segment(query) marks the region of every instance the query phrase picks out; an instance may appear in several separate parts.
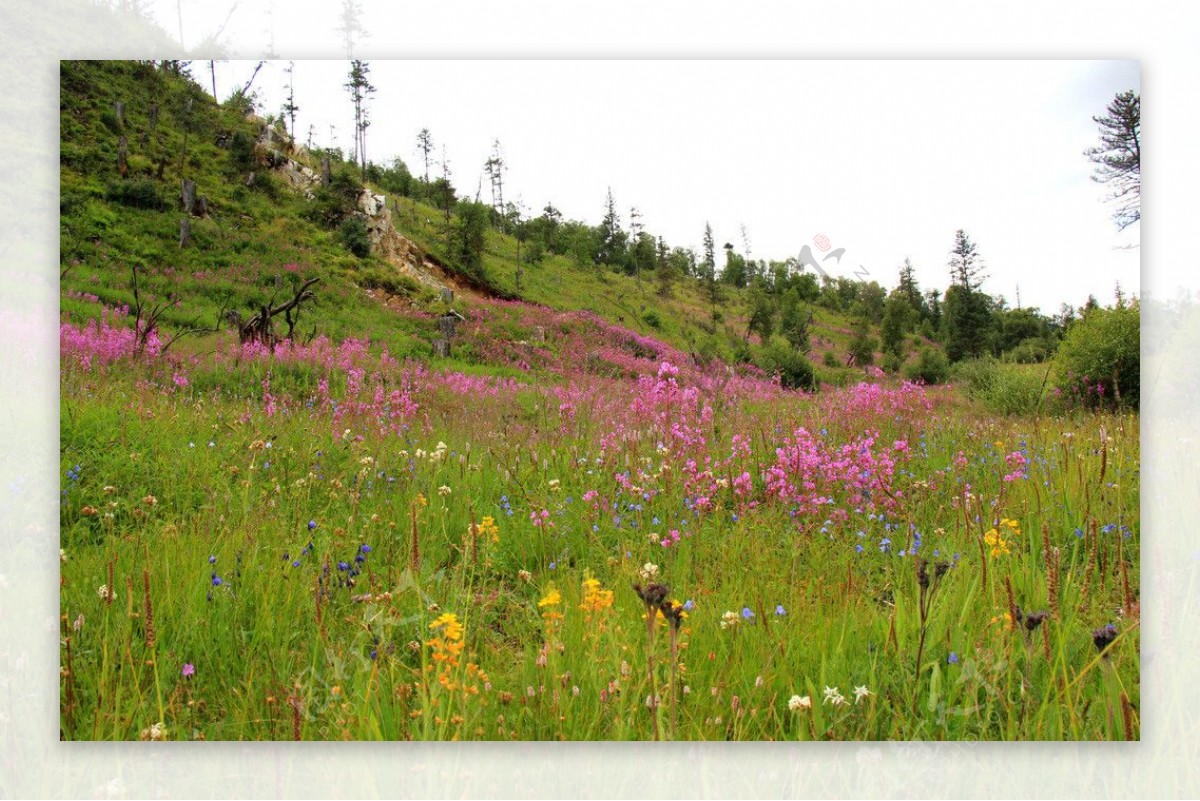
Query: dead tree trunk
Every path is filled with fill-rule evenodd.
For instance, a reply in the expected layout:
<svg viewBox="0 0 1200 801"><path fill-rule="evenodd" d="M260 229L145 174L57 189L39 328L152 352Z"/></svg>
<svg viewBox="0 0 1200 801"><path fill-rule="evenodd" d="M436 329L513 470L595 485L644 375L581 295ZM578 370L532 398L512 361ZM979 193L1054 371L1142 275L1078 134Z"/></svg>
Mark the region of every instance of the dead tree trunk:
<svg viewBox="0 0 1200 801"><path fill-rule="evenodd" d="M289 327L285 338L290 338L298 320L300 307L303 302L312 299L315 295L309 288L319 281L319 278L313 278L304 283L296 292L291 300L274 308L265 305L247 321L239 327L239 337L241 342L256 341L273 348L280 341L273 331L273 318L280 314L284 315Z"/></svg>
<svg viewBox="0 0 1200 801"><path fill-rule="evenodd" d="M128 165L127 161L128 153L128 143L126 135L122 135L119 139L118 146L118 161L117 165L118 173L122 178L126 177L128 170Z"/></svg>
<svg viewBox="0 0 1200 801"><path fill-rule="evenodd" d="M194 181L186 178L181 180L180 207L186 214L192 215L196 199L196 185Z"/></svg>

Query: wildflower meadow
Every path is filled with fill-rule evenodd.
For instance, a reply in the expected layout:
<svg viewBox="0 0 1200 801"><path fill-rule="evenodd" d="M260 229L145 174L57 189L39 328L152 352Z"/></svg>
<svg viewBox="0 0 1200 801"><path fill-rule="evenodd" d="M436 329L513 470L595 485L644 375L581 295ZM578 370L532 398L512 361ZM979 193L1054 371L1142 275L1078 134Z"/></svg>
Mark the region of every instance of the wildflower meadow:
<svg viewBox="0 0 1200 801"><path fill-rule="evenodd" d="M174 346L138 335L126 309L73 298L88 313L61 325L61 735L71 740L873 740L877 739L1112 740L1139 739L1139 423L1137 414L1073 404L1016 416L991 412L952 385L928 387L868 369L858 381L812 393L789 389L752 366L705 365L669 344L583 312L562 312L523 302L478 299L466 304L459 343L490 370L393 356L382 342L350 337L263 345L216 333Z"/></svg>

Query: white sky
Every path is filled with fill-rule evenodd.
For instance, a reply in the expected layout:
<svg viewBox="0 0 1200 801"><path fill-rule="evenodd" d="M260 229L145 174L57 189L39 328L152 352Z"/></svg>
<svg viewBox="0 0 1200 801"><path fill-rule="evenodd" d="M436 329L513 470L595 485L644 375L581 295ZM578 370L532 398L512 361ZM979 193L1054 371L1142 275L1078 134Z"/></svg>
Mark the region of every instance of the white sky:
<svg viewBox="0 0 1200 801"><path fill-rule="evenodd" d="M1079 306L1090 292L1110 304L1117 280L1127 292L1140 292L1139 261L1139 225L1119 235L1082 151L1097 142L1096 116L1119 90L1140 89L1137 61L406 61L370 60L373 94L367 154L376 162L399 156L418 174L417 132L428 126L439 152L445 146L459 193L474 194L495 137L509 166L504 194L536 212L550 201L568 217L597 224L610 186L623 219L636 204L648 229L673 244L699 248L705 221L711 222L719 246L727 241L743 251L740 226L747 227L753 257L782 260L822 233L847 252L838 268L826 262L827 272L851 276L860 263L883 286L895 286L898 266L910 256L923 289L948 285L947 257L957 228L966 229L989 266L984 290L1016 302L1053 314L1064 301ZM330 122L343 149L349 145L353 112L345 88L347 61L296 61L299 138L315 123L317 144L328 144ZM266 111L279 110L287 62L273 62L254 81ZM255 61L217 64L218 93L223 97L250 74ZM193 71L207 87L207 63L197 63Z"/></svg>

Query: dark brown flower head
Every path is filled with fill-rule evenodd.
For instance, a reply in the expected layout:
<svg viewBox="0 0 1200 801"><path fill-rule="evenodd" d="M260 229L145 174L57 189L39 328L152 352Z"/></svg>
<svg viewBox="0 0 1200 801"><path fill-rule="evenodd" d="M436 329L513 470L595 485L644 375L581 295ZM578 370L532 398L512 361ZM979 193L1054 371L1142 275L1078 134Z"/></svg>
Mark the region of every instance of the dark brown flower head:
<svg viewBox="0 0 1200 801"><path fill-rule="evenodd" d="M946 561L939 561L935 563L935 578L941 578L947 573L950 568L950 563Z"/></svg>
<svg viewBox="0 0 1200 801"><path fill-rule="evenodd" d="M1044 611L1041 612L1033 613L1026 616L1024 620L1024 624L1027 630L1032 632L1040 626L1043 622L1049 618L1049 614Z"/></svg>
<svg viewBox="0 0 1200 801"><path fill-rule="evenodd" d="M667 585L656 583L652 583L643 588L641 584L634 583L633 588L649 609L652 609L661 606L670 592Z"/></svg>
<svg viewBox="0 0 1200 801"><path fill-rule="evenodd" d="M1094 645L1100 653L1104 653L1109 646L1116 638L1118 633L1114 625L1110 624L1106 626L1092 631Z"/></svg>
<svg viewBox="0 0 1200 801"><path fill-rule="evenodd" d="M930 577L927 570L927 562L923 559L918 559L916 564L918 584L922 590L928 589L930 582Z"/></svg>
<svg viewBox="0 0 1200 801"><path fill-rule="evenodd" d="M670 623L673 629L677 631L680 627L685 614L682 604L676 601L664 601L658 606L664 616Z"/></svg>

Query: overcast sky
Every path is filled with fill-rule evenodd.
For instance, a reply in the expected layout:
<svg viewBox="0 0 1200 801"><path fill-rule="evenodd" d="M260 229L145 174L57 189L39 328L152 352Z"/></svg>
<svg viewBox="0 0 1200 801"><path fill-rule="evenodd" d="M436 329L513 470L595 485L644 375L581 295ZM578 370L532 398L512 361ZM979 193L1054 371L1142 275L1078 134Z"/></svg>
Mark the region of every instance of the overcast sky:
<svg viewBox="0 0 1200 801"><path fill-rule="evenodd" d="M899 265L909 256L924 289L948 285L947 257L957 229L965 229L988 264L984 290L1008 298L1053 314L1064 301L1078 307L1090 293L1110 304L1117 280L1127 292L1139 293L1139 225L1118 234L1083 151L1097 142L1096 116L1120 90L1140 91L1138 62L1130 61L370 61L370 78L378 91L371 97L367 155L377 162L399 156L418 174L417 133L429 127L440 155L444 146L459 194L474 194L496 138L508 167L504 194L536 213L550 201L568 217L599 223L610 186L625 225L632 205L639 208L646 228L672 244L699 248L706 220L712 224L718 246L728 241L743 252L742 225L754 258L784 259L821 234L846 252L839 265L824 264L829 273L853 276L860 266L883 286L894 287ZM347 61L297 61L295 71L300 139L315 125L317 145L329 144L332 123L339 146L349 148L353 115L345 88ZM254 82L266 113L282 107L286 61L266 65ZM256 62L231 61L217 64L217 89L222 98L247 79ZM209 87L208 64L198 61L192 71Z"/></svg>

